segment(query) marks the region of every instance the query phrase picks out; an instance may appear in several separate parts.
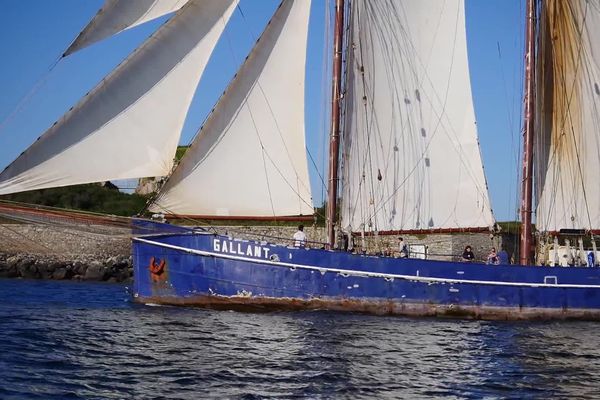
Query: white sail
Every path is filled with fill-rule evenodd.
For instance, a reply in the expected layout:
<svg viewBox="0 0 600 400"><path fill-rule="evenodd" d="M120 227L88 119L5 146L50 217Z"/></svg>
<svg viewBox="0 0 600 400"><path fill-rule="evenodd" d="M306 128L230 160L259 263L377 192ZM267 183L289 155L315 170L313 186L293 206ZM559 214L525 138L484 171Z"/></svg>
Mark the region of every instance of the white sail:
<svg viewBox="0 0 600 400"><path fill-rule="evenodd" d="M228 19L237 5L237 0L191 0L178 14L162 27L78 104L56 123L0 174L0 194L108 180L167 175L171 169L181 130L196 87L212 51Z"/></svg>
<svg viewBox="0 0 600 400"><path fill-rule="evenodd" d="M284 0L233 80L221 98L177 168L166 183L151 210L190 215L229 216L263 216L308 215L313 214L304 137L304 113L305 69L310 0Z"/></svg>
<svg viewBox="0 0 600 400"><path fill-rule="evenodd" d="M189 0L106 0L103 6L92 20L77 37L64 54L66 56L92 44L130 28L178 10Z"/></svg>
<svg viewBox="0 0 600 400"><path fill-rule="evenodd" d="M463 0L377 1L357 0L353 2L346 102L344 157L342 168L343 184L342 213L343 228L349 230L381 231L488 227L494 224L480 153L469 78Z"/></svg>
<svg viewBox="0 0 600 400"><path fill-rule="evenodd" d="M543 12L541 16L540 49L538 60L537 101L535 143L536 196L538 200L536 212L536 228L541 231L557 231L561 229L600 229L600 189L599 178L600 156L600 6L597 1L575 0L548 0L543 2Z"/></svg>

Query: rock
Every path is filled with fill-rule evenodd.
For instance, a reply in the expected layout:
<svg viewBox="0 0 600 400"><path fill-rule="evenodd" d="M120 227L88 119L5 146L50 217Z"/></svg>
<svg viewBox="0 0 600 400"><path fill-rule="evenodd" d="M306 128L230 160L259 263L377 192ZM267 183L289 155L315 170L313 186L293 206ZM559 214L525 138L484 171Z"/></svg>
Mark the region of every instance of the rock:
<svg viewBox="0 0 600 400"><path fill-rule="evenodd" d="M9 267L15 267L19 265L21 260L20 261L20 257L16 256L12 256L7 258L7 261L6 261Z"/></svg>
<svg viewBox="0 0 600 400"><path fill-rule="evenodd" d="M51 262L47 267L47 271L51 273L55 272L57 269L66 267L64 263L56 262Z"/></svg>
<svg viewBox="0 0 600 400"><path fill-rule="evenodd" d="M17 267L20 276L26 279L38 279L41 277L36 265L32 260L27 260L27 259L22 261Z"/></svg>
<svg viewBox="0 0 600 400"><path fill-rule="evenodd" d="M117 262L117 257L110 257L105 261L105 265L110 266L112 266L116 264Z"/></svg>
<svg viewBox="0 0 600 400"><path fill-rule="evenodd" d="M84 280L95 281L102 281L108 279L108 269L101 263L97 261L93 261L87 268L83 277Z"/></svg>
<svg viewBox="0 0 600 400"><path fill-rule="evenodd" d="M7 263L3 263L1 264L0 265L0 278L14 278L19 277L19 273L16 264L10 265Z"/></svg>
<svg viewBox="0 0 600 400"><path fill-rule="evenodd" d="M34 265L35 265L41 279L50 279L52 275L52 273L49 269L49 265L43 261L37 260L39 261L36 261Z"/></svg>
<svg viewBox="0 0 600 400"><path fill-rule="evenodd" d="M114 279L115 282L123 282L130 278L129 273L126 269L121 269L123 270L116 271L112 274L111 279Z"/></svg>
<svg viewBox="0 0 600 400"><path fill-rule="evenodd" d="M82 262L78 261L77 261L73 264L72 268L74 275L84 275L86 271L86 267Z"/></svg>
<svg viewBox="0 0 600 400"><path fill-rule="evenodd" d="M124 258L117 260L117 262L112 266L115 267L117 269L126 269L130 265L128 260Z"/></svg>
<svg viewBox="0 0 600 400"><path fill-rule="evenodd" d="M72 270L65 267L60 267L56 269L55 269L52 274L52 279L59 280L67 280L74 276Z"/></svg>

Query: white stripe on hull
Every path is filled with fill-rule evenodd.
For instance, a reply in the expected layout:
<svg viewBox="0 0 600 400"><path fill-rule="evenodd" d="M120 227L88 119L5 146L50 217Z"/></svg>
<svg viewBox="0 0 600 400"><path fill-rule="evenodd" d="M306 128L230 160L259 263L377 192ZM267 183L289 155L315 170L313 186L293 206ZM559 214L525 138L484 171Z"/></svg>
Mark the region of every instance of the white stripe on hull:
<svg viewBox="0 0 600 400"><path fill-rule="evenodd" d="M254 263L259 264L292 268L297 268L316 271L323 273L330 272L346 276L375 277L391 280L395 279L408 280L417 282L436 283L467 284L484 285L507 286L543 288L559 288L600 289L600 285L566 284L554 284L522 282L485 281L477 280L468 280L444 278L428 277L413 275L394 274L362 271L356 270L333 268L313 266L300 264L269 260L244 257L193 249L149 240L140 238L133 238L133 240L151 245L203 256L213 257Z"/></svg>

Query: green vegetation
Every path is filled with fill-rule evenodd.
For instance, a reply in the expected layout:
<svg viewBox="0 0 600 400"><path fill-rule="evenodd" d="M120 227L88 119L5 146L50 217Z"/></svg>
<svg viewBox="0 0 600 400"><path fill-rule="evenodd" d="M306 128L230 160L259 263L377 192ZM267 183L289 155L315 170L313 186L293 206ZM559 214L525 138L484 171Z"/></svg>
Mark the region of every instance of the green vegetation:
<svg viewBox="0 0 600 400"><path fill-rule="evenodd" d="M519 221L507 221L503 222L497 222L501 229L501 232L506 234L511 233L517 233L517 235L520 231L521 226L521 222ZM535 230L535 224L532 224L532 228L534 232Z"/></svg>
<svg viewBox="0 0 600 400"><path fill-rule="evenodd" d="M97 184L88 184L31 191L1 196L0 200L12 201L20 203L33 204L64 209L78 210L120 216L131 216L140 213L144 208L149 196L143 196L136 194L129 194L121 192L113 185L108 183L104 186ZM179 162L190 146L178 146L175 157Z"/></svg>
<svg viewBox="0 0 600 400"><path fill-rule="evenodd" d="M135 194L129 194L121 192L114 188L105 187L97 184L87 184L74 186L39 190L0 196L0 200L5 200L23 203L33 204L66 209L72 209L113 215L126 216L131 216L137 214L143 209L146 202L146 197Z"/></svg>
<svg viewBox="0 0 600 400"><path fill-rule="evenodd" d="M178 146L176 151L175 160L179 162L189 148L189 146Z"/></svg>

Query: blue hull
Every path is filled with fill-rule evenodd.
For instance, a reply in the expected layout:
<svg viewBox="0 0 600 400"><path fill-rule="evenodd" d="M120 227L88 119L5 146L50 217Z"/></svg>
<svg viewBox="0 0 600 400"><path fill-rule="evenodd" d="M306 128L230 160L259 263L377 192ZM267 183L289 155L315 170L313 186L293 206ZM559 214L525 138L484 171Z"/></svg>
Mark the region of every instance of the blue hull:
<svg viewBox="0 0 600 400"><path fill-rule="evenodd" d="M355 255L342 252L313 249L303 249L235 239L206 233L180 232L134 238L133 246L134 266L134 298L138 302L177 305L192 305L218 309L279 310L321 309L415 316L451 316L490 319L600 319L600 268L576 268L521 266L503 266Z"/></svg>

